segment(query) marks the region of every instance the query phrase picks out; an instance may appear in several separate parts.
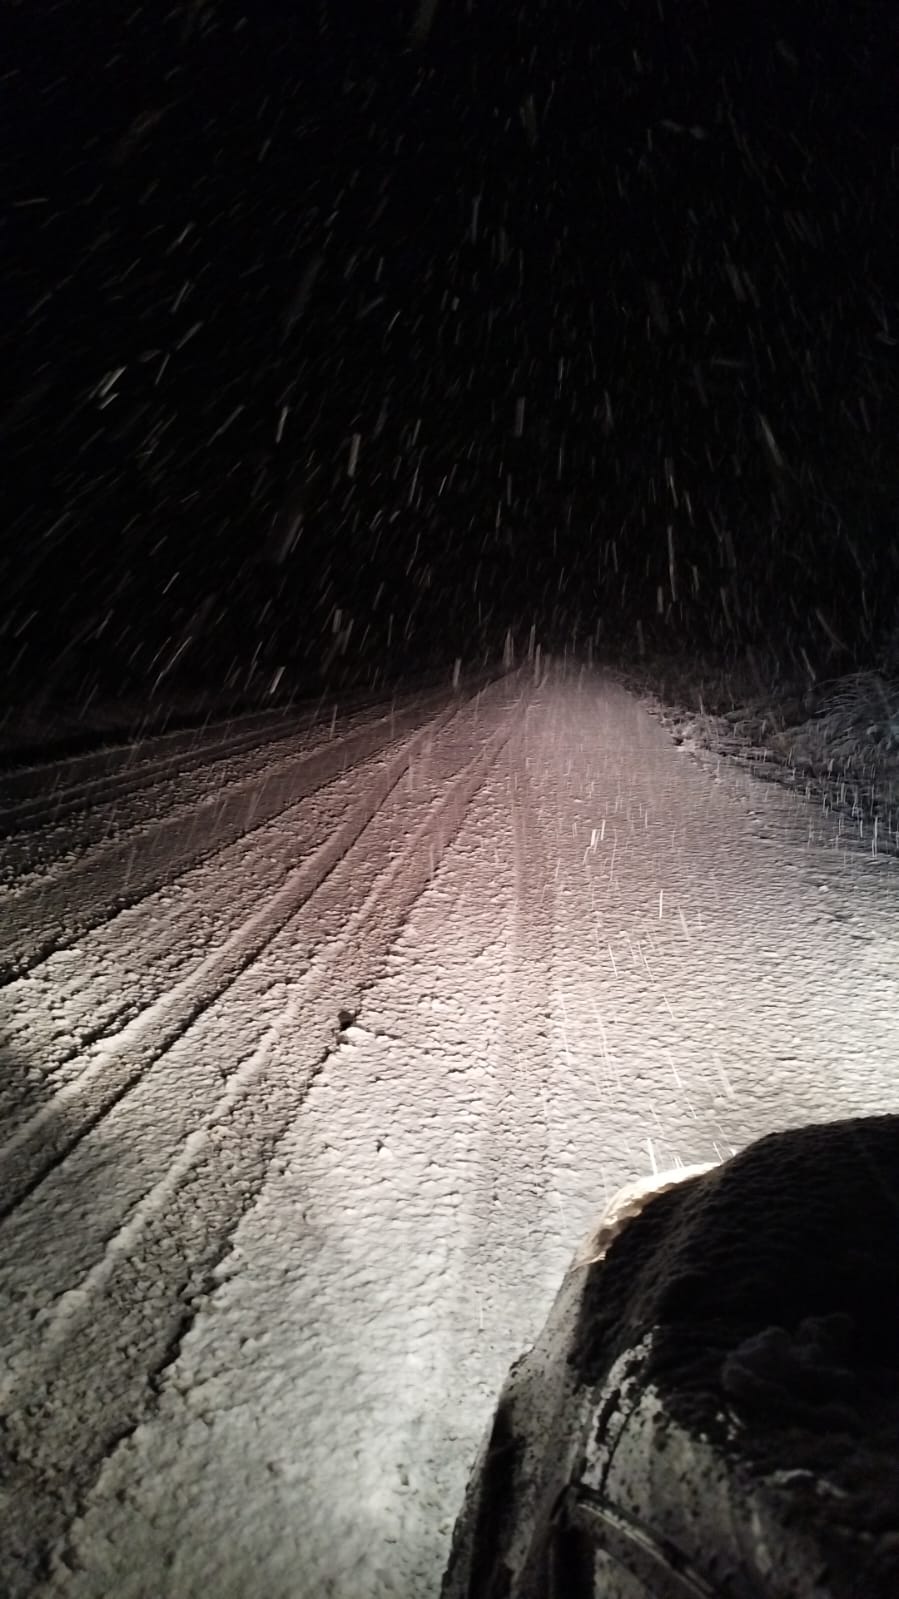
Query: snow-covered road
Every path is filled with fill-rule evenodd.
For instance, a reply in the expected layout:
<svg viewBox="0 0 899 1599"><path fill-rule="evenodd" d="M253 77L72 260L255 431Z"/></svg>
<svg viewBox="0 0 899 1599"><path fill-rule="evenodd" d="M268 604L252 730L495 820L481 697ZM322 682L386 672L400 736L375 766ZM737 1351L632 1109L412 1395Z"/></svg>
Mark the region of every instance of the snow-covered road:
<svg viewBox="0 0 899 1599"><path fill-rule="evenodd" d="M656 1167L713 1159L776 1127L899 1108L897 861L849 849L826 815L734 768L695 760L621 688L594 677L544 679L519 673L466 697L440 691L327 719L261 717L5 780L2 802L0 1261L0 1592L17 1596L251 1599L426 1599L436 1593L468 1467L508 1366L541 1326L574 1246L616 1188Z"/></svg>

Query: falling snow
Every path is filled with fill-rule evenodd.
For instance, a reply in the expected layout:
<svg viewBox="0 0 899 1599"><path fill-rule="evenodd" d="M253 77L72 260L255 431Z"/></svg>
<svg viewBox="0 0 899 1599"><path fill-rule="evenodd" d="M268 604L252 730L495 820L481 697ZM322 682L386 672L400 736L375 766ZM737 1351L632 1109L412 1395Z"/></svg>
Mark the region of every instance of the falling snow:
<svg viewBox="0 0 899 1599"><path fill-rule="evenodd" d="M832 816L725 761L715 779L621 686L525 665L476 690L462 685L344 715L310 707L305 723L249 722L21 773L7 782L3 1018L5 1040L2 1261L7 1526L17 1531L1 1542L4 1592L29 1593L36 1560L52 1550L50 1594L244 1594L259 1585L284 1596L435 1594L470 1461L509 1363L536 1334L576 1244L621 1184L676 1166L720 1160L768 1129L896 1107L895 863L848 843Z"/></svg>
<svg viewBox="0 0 899 1599"><path fill-rule="evenodd" d="M799 1L779 15L642 0L491 7L424 0L397 7L140 0L102 15L71 0L30 0L7 10L0 107L5 186L0 611L0 993L5 1121L0 1136L5 1591L157 1598L203 1592L357 1598L434 1592L468 1465L510 1360L536 1332L581 1230L619 1184L724 1153L785 1122L891 1108L896 1050L895 878L899 836L899 612L895 21L888 5Z"/></svg>

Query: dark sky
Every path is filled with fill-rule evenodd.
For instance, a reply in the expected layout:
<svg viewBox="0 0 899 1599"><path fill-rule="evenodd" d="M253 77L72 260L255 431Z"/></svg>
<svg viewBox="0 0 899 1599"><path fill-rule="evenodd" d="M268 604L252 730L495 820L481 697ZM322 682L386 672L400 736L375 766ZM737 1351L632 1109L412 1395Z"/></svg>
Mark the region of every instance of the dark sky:
<svg viewBox="0 0 899 1599"><path fill-rule="evenodd" d="M300 673L357 672L476 653L511 627L558 645L576 634L677 645L768 648L843 666L877 651L897 619L897 190L899 25L892 4L796 0L770 9L685 3L438 0L429 29L422 6L205 0L96 9L74 0L30 0L6 9L14 37L3 84L5 318L0 426L8 478L2 556L2 660L18 693L51 679L134 683L287 666Z"/></svg>

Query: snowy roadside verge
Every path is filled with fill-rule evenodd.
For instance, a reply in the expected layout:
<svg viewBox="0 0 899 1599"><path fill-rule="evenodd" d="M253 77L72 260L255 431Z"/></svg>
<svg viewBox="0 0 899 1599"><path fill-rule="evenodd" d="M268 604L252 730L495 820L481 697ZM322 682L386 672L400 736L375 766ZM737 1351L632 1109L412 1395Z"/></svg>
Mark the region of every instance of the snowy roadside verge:
<svg viewBox="0 0 899 1599"><path fill-rule="evenodd" d="M671 734L673 741L701 760L728 758L764 781L775 782L834 815L841 836L873 854L899 856L899 677L872 669L810 684L787 683L768 687L745 671L726 672L681 660L660 660L609 668L609 675L637 694L642 704Z"/></svg>

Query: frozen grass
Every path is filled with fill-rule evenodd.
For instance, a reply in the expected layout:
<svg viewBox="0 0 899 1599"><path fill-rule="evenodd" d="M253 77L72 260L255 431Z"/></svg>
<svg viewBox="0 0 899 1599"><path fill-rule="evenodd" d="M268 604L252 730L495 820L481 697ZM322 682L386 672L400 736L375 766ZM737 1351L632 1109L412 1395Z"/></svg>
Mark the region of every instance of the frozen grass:
<svg viewBox="0 0 899 1599"><path fill-rule="evenodd" d="M638 693L645 706L669 729L675 741L699 754L727 756L759 777L794 790L838 817L841 830L873 853L899 854L899 676L870 670L804 685L788 682L766 686L749 667L725 669L662 659L616 670L614 675Z"/></svg>

